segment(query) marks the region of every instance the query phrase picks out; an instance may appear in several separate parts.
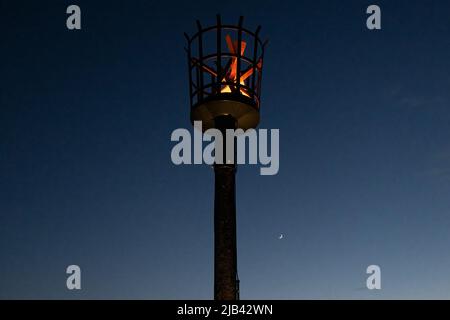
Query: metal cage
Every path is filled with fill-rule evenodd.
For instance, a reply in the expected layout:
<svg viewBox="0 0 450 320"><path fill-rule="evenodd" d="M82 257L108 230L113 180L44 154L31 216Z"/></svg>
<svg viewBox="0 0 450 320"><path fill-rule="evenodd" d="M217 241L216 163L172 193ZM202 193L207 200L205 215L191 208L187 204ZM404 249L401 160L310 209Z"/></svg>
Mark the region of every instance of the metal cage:
<svg viewBox="0 0 450 320"><path fill-rule="evenodd" d="M190 104L192 109L204 103L214 100L230 100L242 102L259 110L261 93L261 83L264 51L267 41L263 42L259 39L260 26L253 32L243 27L243 16L239 18L238 25L222 25L220 15L217 15L217 25L203 28L197 19L197 25L198 31L191 37L184 32L188 44L186 50L188 57L189 83L190 93Z"/></svg>

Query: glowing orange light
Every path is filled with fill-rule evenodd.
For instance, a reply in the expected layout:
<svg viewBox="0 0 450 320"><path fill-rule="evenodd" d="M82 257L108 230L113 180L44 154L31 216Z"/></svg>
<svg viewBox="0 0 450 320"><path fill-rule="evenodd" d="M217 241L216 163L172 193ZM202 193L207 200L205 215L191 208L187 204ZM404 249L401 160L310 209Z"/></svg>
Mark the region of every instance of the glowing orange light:
<svg viewBox="0 0 450 320"><path fill-rule="evenodd" d="M233 82L231 83L237 83L237 57L231 57L231 64L229 68L226 72L224 78L220 81L227 83ZM226 39L227 46L230 53L235 54L238 49L238 41L232 41L230 36L226 35L225 39ZM253 73L253 69L250 68L240 76L240 81L239 81L241 85L245 85L245 80ZM225 85L221 90L221 93L228 93L232 91L229 85ZM242 56L244 54L246 46L246 42L241 40L241 50L240 55ZM246 96L251 97L242 87L239 92Z"/></svg>
<svg viewBox="0 0 450 320"><path fill-rule="evenodd" d="M230 88L230 83L237 83L238 73L237 67L238 65L238 57L232 56L223 70L223 77L221 76L220 82L225 83L219 92L224 93L230 93L236 90L236 86L232 85ZM215 77L218 77L218 72L212 68L202 63L196 58L192 58L192 62L203 70ZM253 65L240 73L239 82L241 86L246 86L245 82L253 73ZM238 41L233 41L229 35L226 35L225 38L228 49L231 54L236 54L238 47ZM241 41L240 55L243 56L246 48L246 41ZM245 87L240 87L240 94L250 97ZM260 69L262 64L261 59L257 63L256 67Z"/></svg>

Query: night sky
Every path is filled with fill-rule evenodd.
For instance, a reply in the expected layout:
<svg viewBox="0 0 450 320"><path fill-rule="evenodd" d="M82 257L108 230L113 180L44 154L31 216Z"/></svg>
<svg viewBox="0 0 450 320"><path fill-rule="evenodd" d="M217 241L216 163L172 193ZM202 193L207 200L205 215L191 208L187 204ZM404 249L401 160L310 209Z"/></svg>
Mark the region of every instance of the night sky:
<svg viewBox="0 0 450 320"><path fill-rule="evenodd" d="M242 299L427 298L450 298L450 1L418 1L190 1L0 1L1 60L0 75L0 298L40 298L211 299L213 295L213 170L206 165L173 165L170 156L172 131L177 128L190 128L187 68L183 32L194 33L196 18L204 25L214 24L216 13L221 13L223 22L237 23L240 14L245 16L244 25L254 30L261 23L261 35L270 39L265 55L260 128L280 129L280 172L274 176L260 176L258 165L240 165L237 174L238 264ZM66 27L66 7L72 3L82 7L82 30L70 32ZM371 31L366 28L366 8L373 3L382 7L382 30ZM66 266L78 264L82 271L82 291L66 289ZM366 289L366 268L373 263L381 267L382 290Z"/></svg>

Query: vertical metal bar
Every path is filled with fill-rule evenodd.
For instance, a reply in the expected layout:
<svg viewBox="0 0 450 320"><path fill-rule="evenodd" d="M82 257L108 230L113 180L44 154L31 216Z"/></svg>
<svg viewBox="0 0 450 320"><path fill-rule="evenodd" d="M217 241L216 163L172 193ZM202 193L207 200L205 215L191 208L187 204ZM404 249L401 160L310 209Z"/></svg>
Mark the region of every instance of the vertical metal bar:
<svg viewBox="0 0 450 320"><path fill-rule="evenodd" d="M217 42L217 46L216 51L217 55L216 59L217 71L217 82L216 93L219 94L221 90L222 73L221 66L221 62L222 56L221 58L222 40L221 34L222 32L221 21L221 17L218 13L217 16L217 34L216 38Z"/></svg>
<svg viewBox="0 0 450 320"><path fill-rule="evenodd" d="M264 58L265 46L267 45L268 41L266 40L263 44L262 49L262 53L260 58L261 62L261 65L259 73L258 82L258 95L259 103L261 100L261 86L263 66Z"/></svg>
<svg viewBox="0 0 450 320"><path fill-rule="evenodd" d="M199 20L196 21L199 33L198 38L199 59L200 64L197 67L197 69L200 69L199 81L200 93L200 101L204 100L203 99L203 89L204 91L203 84L203 70L201 70L201 66L202 66L204 62L203 59L203 51L202 28Z"/></svg>
<svg viewBox="0 0 450 320"><path fill-rule="evenodd" d="M196 103L200 102L200 98L199 97L200 93L203 89L203 88L199 86L200 78L200 66L197 64L195 65L194 66L196 74L196 89L194 93L194 96L196 96Z"/></svg>
<svg viewBox="0 0 450 320"><path fill-rule="evenodd" d="M251 84L251 88L253 92L253 95L256 95L255 84L256 75L257 65L257 61L258 41L258 35L260 31L261 27L262 26L258 26L255 33L254 44L253 50L254 48L253 57L253 61L252 59L253 67L252 80ZM258 98L258 102L259 104L259 100Z"/></svg>
<svg viewBox="0 0 450 320"><path fill-rule="evenodd" d="M191 52L191 45L189 35L188 37L187 33L184 33L184 35L188 42L188 48L186 49L188 58L188 63L189 81L189 89L190 105L192 108L193 104L193 96L192 79Z"/></svg>
<svg viewBox="0 0 450 320"><path fill-rule="evenodd" d="M243 16L240 16L238 26L238 38L237 55L237 59L236 78L236 83L237 93L240 94L240 86L241 66L241 46L242 34Z"/></svg>

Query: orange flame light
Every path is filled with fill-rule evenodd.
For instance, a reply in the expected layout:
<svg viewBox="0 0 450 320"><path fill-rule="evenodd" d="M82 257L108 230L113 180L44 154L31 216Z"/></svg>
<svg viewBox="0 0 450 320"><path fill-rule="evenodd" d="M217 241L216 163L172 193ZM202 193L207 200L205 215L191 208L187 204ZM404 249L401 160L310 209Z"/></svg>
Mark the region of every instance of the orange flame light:
<svg viewBox="0 0 450 320"><path fill-rule="evenodd" d="M230 87L229 83L237 83L237 78L238 72L237 68L238 64L238 57L234 56L230 58L223 71L223 77L221 77L220 82L225 83L219 92L224 93L230 93L236 90L236 86L231 85ZM233 41L228 34L225 38L228 49L231 54L236 54L238 47L238 41ZM250 66L240 74L240 79L239 81L241 85L246 86L245 82L253 73L253 66ZM207 72L217 78L217 71L208 66L199 62L196 58L192 58L192 60L196 65L200 66L202 70ZM243 56L246 48L246 42L241 40L241 49L240 55ZM240 87L240 93L245 96L250 97L246 87ZM260 58L256 66L259 70L262 64Z"/></svg>
<svg viewBox="0 0 450 320"><path fill-rule="evenodd" d="M220 82L230 82L237 83L237 57L232 57L230 67L226 70L225 77ZM236 54L238 45L237 41L232 41L230 36L226 34L226 40L227 46L231 54ZM245 81L253 72L253 68L249 68L245 73L240 76L240 84L245 86ZM221 93L233 92L228 84L221 89ZM244 54L246 46L246 42L241 40L241 50L240 55L242 56ZM241 87L240 93L249 97L248 93Z"/></svg>

